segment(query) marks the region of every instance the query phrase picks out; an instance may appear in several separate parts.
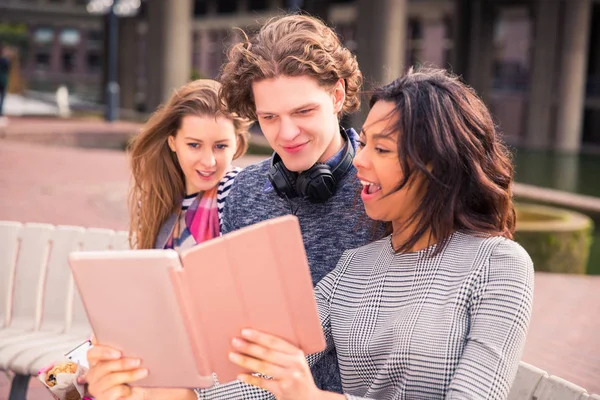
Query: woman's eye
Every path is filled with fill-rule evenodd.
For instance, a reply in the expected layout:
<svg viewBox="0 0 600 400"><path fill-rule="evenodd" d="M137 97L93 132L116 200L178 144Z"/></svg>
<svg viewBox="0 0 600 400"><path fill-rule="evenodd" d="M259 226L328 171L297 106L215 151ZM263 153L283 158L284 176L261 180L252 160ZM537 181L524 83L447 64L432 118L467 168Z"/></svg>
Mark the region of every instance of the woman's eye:
<svg viewBox="0 0 600 400"><path fill-rule="evenodd" d="M389 150L378 147L376 147L375 150L377 153L383 154L384 153L388 153L389 151Z"/></svg>
<svg viewBox="0 0 600 400"><path fill-rule="evenodd" d="M217 144L216 147L217 149L222 150L227 148L229 146L225 144Z"/></svg>
<svg viewBox="0 0 600 400"><path fill-rule="evenodd" d="M188 146L191 148L195 149L199 147L199 143L188 143Z"/></svg>
<svg viewBox="0 0 600 400"><path fill-rule="evenodd" d="M359 148L363 148L367 145L366 144L364 141L360 141L360 139L357 143L357 144Z"/></svg>

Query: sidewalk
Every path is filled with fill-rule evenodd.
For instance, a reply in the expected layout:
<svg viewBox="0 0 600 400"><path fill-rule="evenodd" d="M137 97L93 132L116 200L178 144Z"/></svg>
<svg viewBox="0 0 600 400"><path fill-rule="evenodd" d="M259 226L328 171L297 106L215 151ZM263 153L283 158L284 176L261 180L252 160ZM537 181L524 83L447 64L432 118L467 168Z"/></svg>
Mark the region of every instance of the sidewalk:
<svg viewBox="0 0 600 400"><path fill-rule="evenodd" d="M555 375L583 387L590 393L600 394L600 276L569 275L537 272L535 278L534 301L532 319L522 360L547 371L551 375Z"/></svg>
<svg viewBox="0 0 600 400"><path fill-rule="evenodd" d="M55 224L68 224L127 230L128 222L126 202L129 179L127 160L124 152L105 150L95 150L48 146L0 139L0 199L0 220L15 220L23 222L43 222ZM589 392L600 393L600 341L597 336L600 331L600 276L579 276L536 273L534 311L523 360L562 378L586 388ZM36 382L31 385L29 400L50 399L45 390ZM0 371L0 400L8 398L9 382ZM238 161L238 165L243 166L264 158L247 156Z"/></svg>
<svg viewBox="0 0 600 400"><path fill-rule="evenodd" d="M127 157L125 152L120 151L49 146L0 140L0 171L4 171L0 177L0 220L15 220L23 222L39 222L68 225L79 225L115 229L128 229L127 199L130 177ZM234 163L241 167L256 162L265 157L245 156Z"/></svg>
<svg viewBox="0 0 600 400"><path fill-rule="evenodd" d="M64 119L48 117L8 117L6 125L0 127L0 139L5 139L24 142L88 148L124 149L129 139L140 131L142 125L134 122L118 121L111 123L94 118L80 119Z"/></svg>
<svg viewBox="0 0 600 400"><path fill-rule="evenodd" d="M128 141L142 129L143 124L137 122L123 121L107 122L96 117L78 118L38 117L25 116L20 117L9 116L0 125L0 139L22 142L57 145L80 148L103 149L114 149L121 150L125 149ZM262 133L249 135L251 144L262 147L270 148Z"/></svg>

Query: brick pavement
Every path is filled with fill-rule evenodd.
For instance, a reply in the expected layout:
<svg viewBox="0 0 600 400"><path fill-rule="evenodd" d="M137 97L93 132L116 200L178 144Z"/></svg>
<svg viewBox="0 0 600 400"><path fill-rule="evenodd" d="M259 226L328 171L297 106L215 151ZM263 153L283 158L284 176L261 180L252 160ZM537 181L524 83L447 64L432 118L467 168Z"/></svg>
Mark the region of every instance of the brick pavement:
<svg viewBox="0 0 600 400"><path fill-rule="evenodd" d="M53 398L48 391L41 382L36 379L32 378L29 385L29 389L27 395L27 400L53 400ZM0 400L8 400L8 396L10 391L10 383L9 379L3 371L0 371Z"/></svg>
<svg viewBox="0 0 600 400"><path fill-rule="evenodd" d="M0 220L17 220L23 222L39 222L68 225L77 225L116 229L128 229L127 198L130 177L127 158L124 152L111 150L69 148L0 140L0 194ZM235 161L238 166L244 166L265 157L247 156Z"/></svg>
<svg viewBox="0 0 600 400"><path fill-rule="evenodd" d="M37 145L5 141L0 141L0 168L3 172L0 176L0 191L5 194L0 199L0 220L12 219L24 222L40 222L56 224L94 226L105 228L122 229L127 227L126 199L129 179L127 160L123 152L104 150L88 150Z"/></svg>
<svg viewBox="0 0 600 400"><path fill-rule="evenodd" d="M600 276L590 276L568 275L537 272L535 278L534 303L531 323L527 339L523 360L545 370L551 375L555 375L584 387L590 392L600 394Z"/></svg>
<svg viewBox="0 0 600 400"><path fill-rule="evenodd" d="M126 157L123 152L104 150L94 150L46 146L35 144L0 140L0 220L29 221L123 229L127 227L126 199L129 176ZM591 392L600 393L600 342L597 337L600 330L600 276L571 276L555 274L536 273L534 311L523 360L579 385ZM28 398L36 400L48 399L45 389L34 381ZM7 377L0 371L0 400L7 399L9 385ZM239 161L241 166L259 159L255 157L247 157Z"/></svg>

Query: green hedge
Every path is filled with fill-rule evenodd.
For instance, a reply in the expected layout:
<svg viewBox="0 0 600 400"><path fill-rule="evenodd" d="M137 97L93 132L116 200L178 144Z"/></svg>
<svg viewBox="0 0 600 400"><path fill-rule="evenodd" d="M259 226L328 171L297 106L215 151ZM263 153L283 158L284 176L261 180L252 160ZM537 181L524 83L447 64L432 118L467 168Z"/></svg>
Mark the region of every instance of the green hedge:
<svg viewBox="0 0 600 400"><path fill-rule="evenodd" d="M517 218L515 238L528 252L534 263L535 270L551 272L585 274L592 242L593 222L590 218L580 213L559 208L529 204L518 203L516 207L517 211Z"/></svg>

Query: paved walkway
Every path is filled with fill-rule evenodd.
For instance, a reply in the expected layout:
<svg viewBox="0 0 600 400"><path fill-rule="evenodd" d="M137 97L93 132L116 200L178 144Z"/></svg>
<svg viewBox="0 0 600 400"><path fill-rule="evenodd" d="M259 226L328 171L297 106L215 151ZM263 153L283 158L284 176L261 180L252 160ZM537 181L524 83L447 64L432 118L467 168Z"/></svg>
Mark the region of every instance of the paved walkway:
<svg viewBox="0 0 600 400"><path fill-rule="evenodd" d="M68 225L78 225L117 229L128 229L127 198L130 177L126 155L120 151L48 146L0 140L0 204L0 220L17 220L23 222L39 222ZM244 166L257 161L265 157L248 156L236 161L237 166Z"/></svg>
<svg viewBox="0 0 600 400"><path fill-rule="evenodd" d="M8 117L6 122L0 125L0 138L15 141L69 146L74 147L114 149L121 149L125 148L127 141L141 129L142 125L134 122L120 121L109 123L96 118L78 119L63 119L47 117L26 118Z"/></svg>
<svg viewBox="0 0 600 400"><path fill-rule="evenodd" d="M536 273L535 284L533 313L524 353L523 360L545 370L550 374L558 376L586 388L588 392L600 394L600 276L584 276L547 273Z"/></svg>
<svg viewBox="0 0 600 400"><path fill-rule="evenodd" d="M126 204L129 175L126 156L124 152L105 150L94 150L49 146L4 140L0 140L0 220L15 220L23 222L43 222L57 224L67 224L118 229L127 229L128 222ZM591 392L600 393L600 341L598 337L600 330L600 276L573 276L554 274L537 273L533 317L523 359L528 362L581 386ZM34 381L28 398L36 400L50 398L42 387ZM0 371L0 400L8 398L9 381ZM245 157L238 162L240 166L257 161L260 157Z"/></svg>

